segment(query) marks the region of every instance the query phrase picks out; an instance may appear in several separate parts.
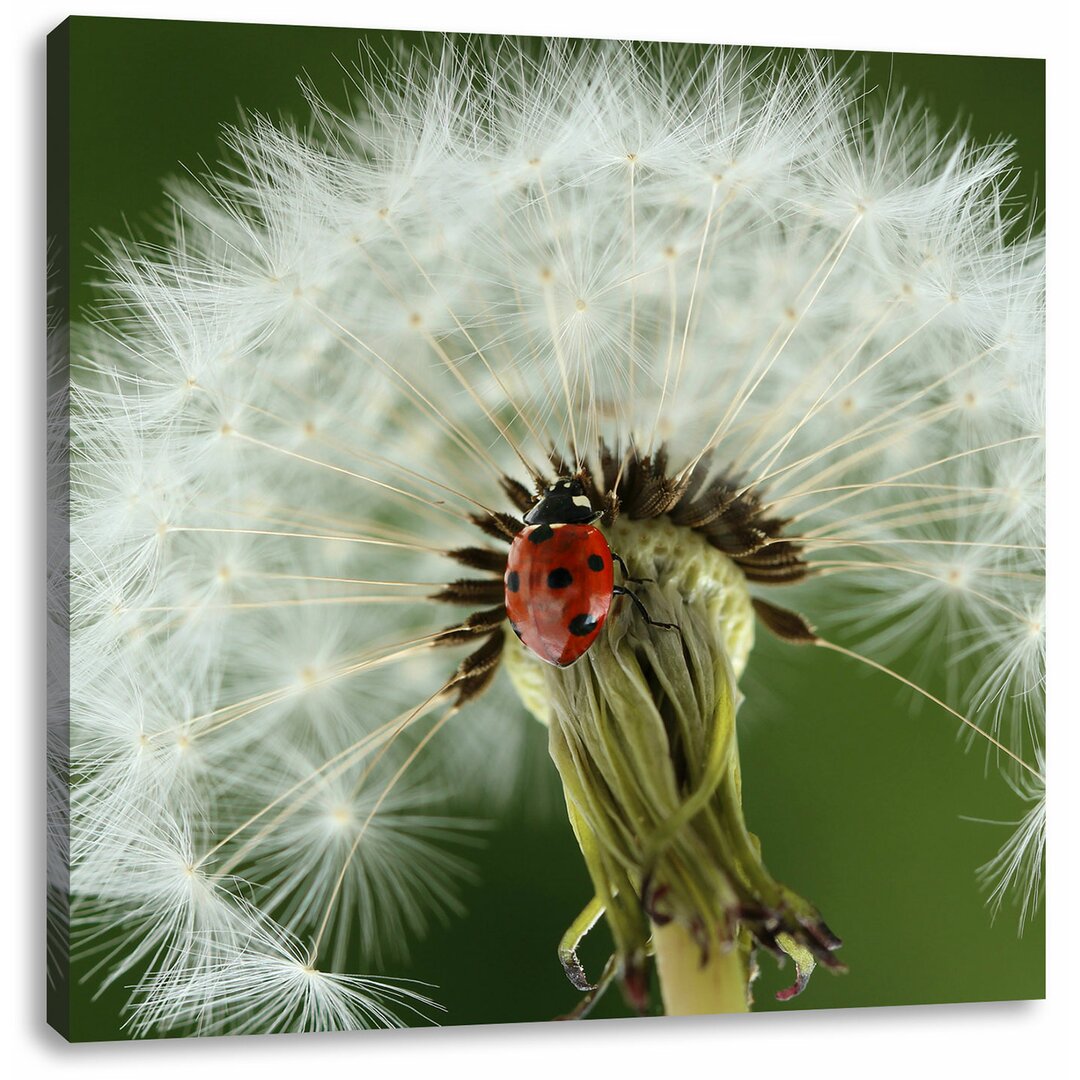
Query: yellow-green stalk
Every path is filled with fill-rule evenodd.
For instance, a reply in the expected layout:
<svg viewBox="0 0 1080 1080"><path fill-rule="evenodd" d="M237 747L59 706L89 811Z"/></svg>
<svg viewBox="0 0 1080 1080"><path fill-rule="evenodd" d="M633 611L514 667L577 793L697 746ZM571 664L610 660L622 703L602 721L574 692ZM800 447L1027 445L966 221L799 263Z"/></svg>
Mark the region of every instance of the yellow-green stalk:
<svg viewBox="0 0 1080 1080"><path fill-rule="evenodd" d="M739 696L737 682L753 644L753 610L746 580L736 564L690 530L659 517L648 521L617 520L607 537L636 578L651 579L633 586L655 620L677 623L679 632L651 626L626 602L611 615L599 639L577 664L562 670L540 663L515 640L508 641L507 667L525 705L550 728L550 751L563 783L570 820L596 893L565 939L561 955L570 979L583 990L589 986L572 950L602 910L615 940L615 966L629 1003L643 1012L647 1004L647 957L655 955L667 1014L743 1011L748 1008L756 944L796 957L800 989L816 955L823 960L836 943L813 907L773 880L761 861L759 843L744 825L735 719Z"/></svg>

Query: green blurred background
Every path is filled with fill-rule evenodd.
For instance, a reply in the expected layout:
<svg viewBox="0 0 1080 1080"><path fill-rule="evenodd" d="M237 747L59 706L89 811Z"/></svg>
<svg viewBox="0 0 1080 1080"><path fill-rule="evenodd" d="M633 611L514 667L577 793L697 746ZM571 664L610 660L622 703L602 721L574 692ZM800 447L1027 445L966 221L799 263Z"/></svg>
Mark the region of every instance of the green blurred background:
<svg viewBox="0 0 1080 1080"><path fill-rule="evenodd" d="M765 956L756 994L760 1011L1043 997L1045 932L1042 915L1018 939L1014 913L1006 908L993 926L976 886L974 869L993 855L1009 830L966 819L1015 820L1024 808L978 751L964 755L952 719L927 707L915 711L901 687L834 654L762 643L759 670L795 667L782 683L802 688L799 701L745 707L740 719L746 813L773 873L816 904L845 943L841 954L851 972L838 978L819 971L802 997L780 1006L771 995L792 980ZM357 56L358 39L375 48L393 36L387 31L82 18L70 19L70 301L76 313L92 301L97 229L141 232L162 207L162 179L217 160L219 124L238 120L242 109L300 119L305 109L296 79L302 72L334 103L347 99L345 67ZM464 894L470 912L415 946L410 965L393 964L391 972L438 984L434 996L449 1009L442 1022L462 1024L551 1019L576 1003L555 956L556 941L590 895L587 880L566 822L553 812L539 825L523 800L493 825L475 859L480 882ZM906 87L947 122L963 119L978 140L1013 136L1023 172L1017 198L1043 206L1044 61L1036 60L870 53L836 57L866 64L868 87ZM71 986L71 1038L81 1040L123 1038L120 1014L127 994L114 987L96 999L84 966L76 965ZM603 929L582 949L588 970L598 971L606 954ZM592 1013L598 1017L628 1015L616 991ZM534 752L546 758L545 733L534 724ZM560 803L553 768L550 783L546 806Z"/></svg>

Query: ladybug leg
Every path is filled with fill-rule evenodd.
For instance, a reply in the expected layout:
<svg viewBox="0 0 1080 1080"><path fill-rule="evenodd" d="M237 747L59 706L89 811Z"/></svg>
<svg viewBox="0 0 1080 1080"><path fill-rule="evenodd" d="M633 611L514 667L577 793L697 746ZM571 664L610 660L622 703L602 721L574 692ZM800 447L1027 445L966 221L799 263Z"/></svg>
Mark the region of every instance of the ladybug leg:
<svg viewBox="0 0 1080 1080"><path fill-rule="evenodd" d="M628 581L636 583L641 583L652 582L656 579L648 578L634 578L629 575L626 564L618 553L611 551L612 558L620 567L624 578Z"/></svg>
<svg viewBox="0 0 1080 1080"><path fill-rule="evenodd" d="M657 621L650 616L644 604L636 594L622 586L615 585L613 589L613 595L624 595L629 597L640 614L649 625L675 630L681 632L679 627L675 624Z"/></svg>

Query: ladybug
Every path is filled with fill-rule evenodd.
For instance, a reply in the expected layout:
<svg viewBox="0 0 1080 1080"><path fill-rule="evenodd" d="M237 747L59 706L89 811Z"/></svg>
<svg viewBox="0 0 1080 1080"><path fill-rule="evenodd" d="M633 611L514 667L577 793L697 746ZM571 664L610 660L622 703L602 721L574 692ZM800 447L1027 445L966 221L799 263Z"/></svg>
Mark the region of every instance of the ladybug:
<svg viewBox="0 0 1080 1080"><path fill-rule="evenodd" d="M594 524L603 514L594 509L580 479L562 479L550 486L524 518L526 525L512 540L504 579L506 612L513 631L526 647L544 661L557 667L568 667L579 659L598 637L616 595L628 595L649 624L677 630L677 625L653 621L636 595L614 582L614 562L618 562L625 576L626 568L620 557L612 552L603 534Z"/></svg>

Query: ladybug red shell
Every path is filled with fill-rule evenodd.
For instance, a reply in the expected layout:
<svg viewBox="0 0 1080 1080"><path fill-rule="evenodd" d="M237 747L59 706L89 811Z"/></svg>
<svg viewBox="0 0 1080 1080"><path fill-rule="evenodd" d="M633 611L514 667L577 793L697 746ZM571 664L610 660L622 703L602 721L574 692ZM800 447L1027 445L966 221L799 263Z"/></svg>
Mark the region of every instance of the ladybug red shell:
<svg viewBox="0 0 1080 1080"><path fill-rule="evenodd" d="M542 660L564 668L579 659L597 638L608 614L614 595L613 555L601 531L591 524L545 522L529 525L516 536L511 545L505 577L505 605L512 629L522 642Z"/></svg>

